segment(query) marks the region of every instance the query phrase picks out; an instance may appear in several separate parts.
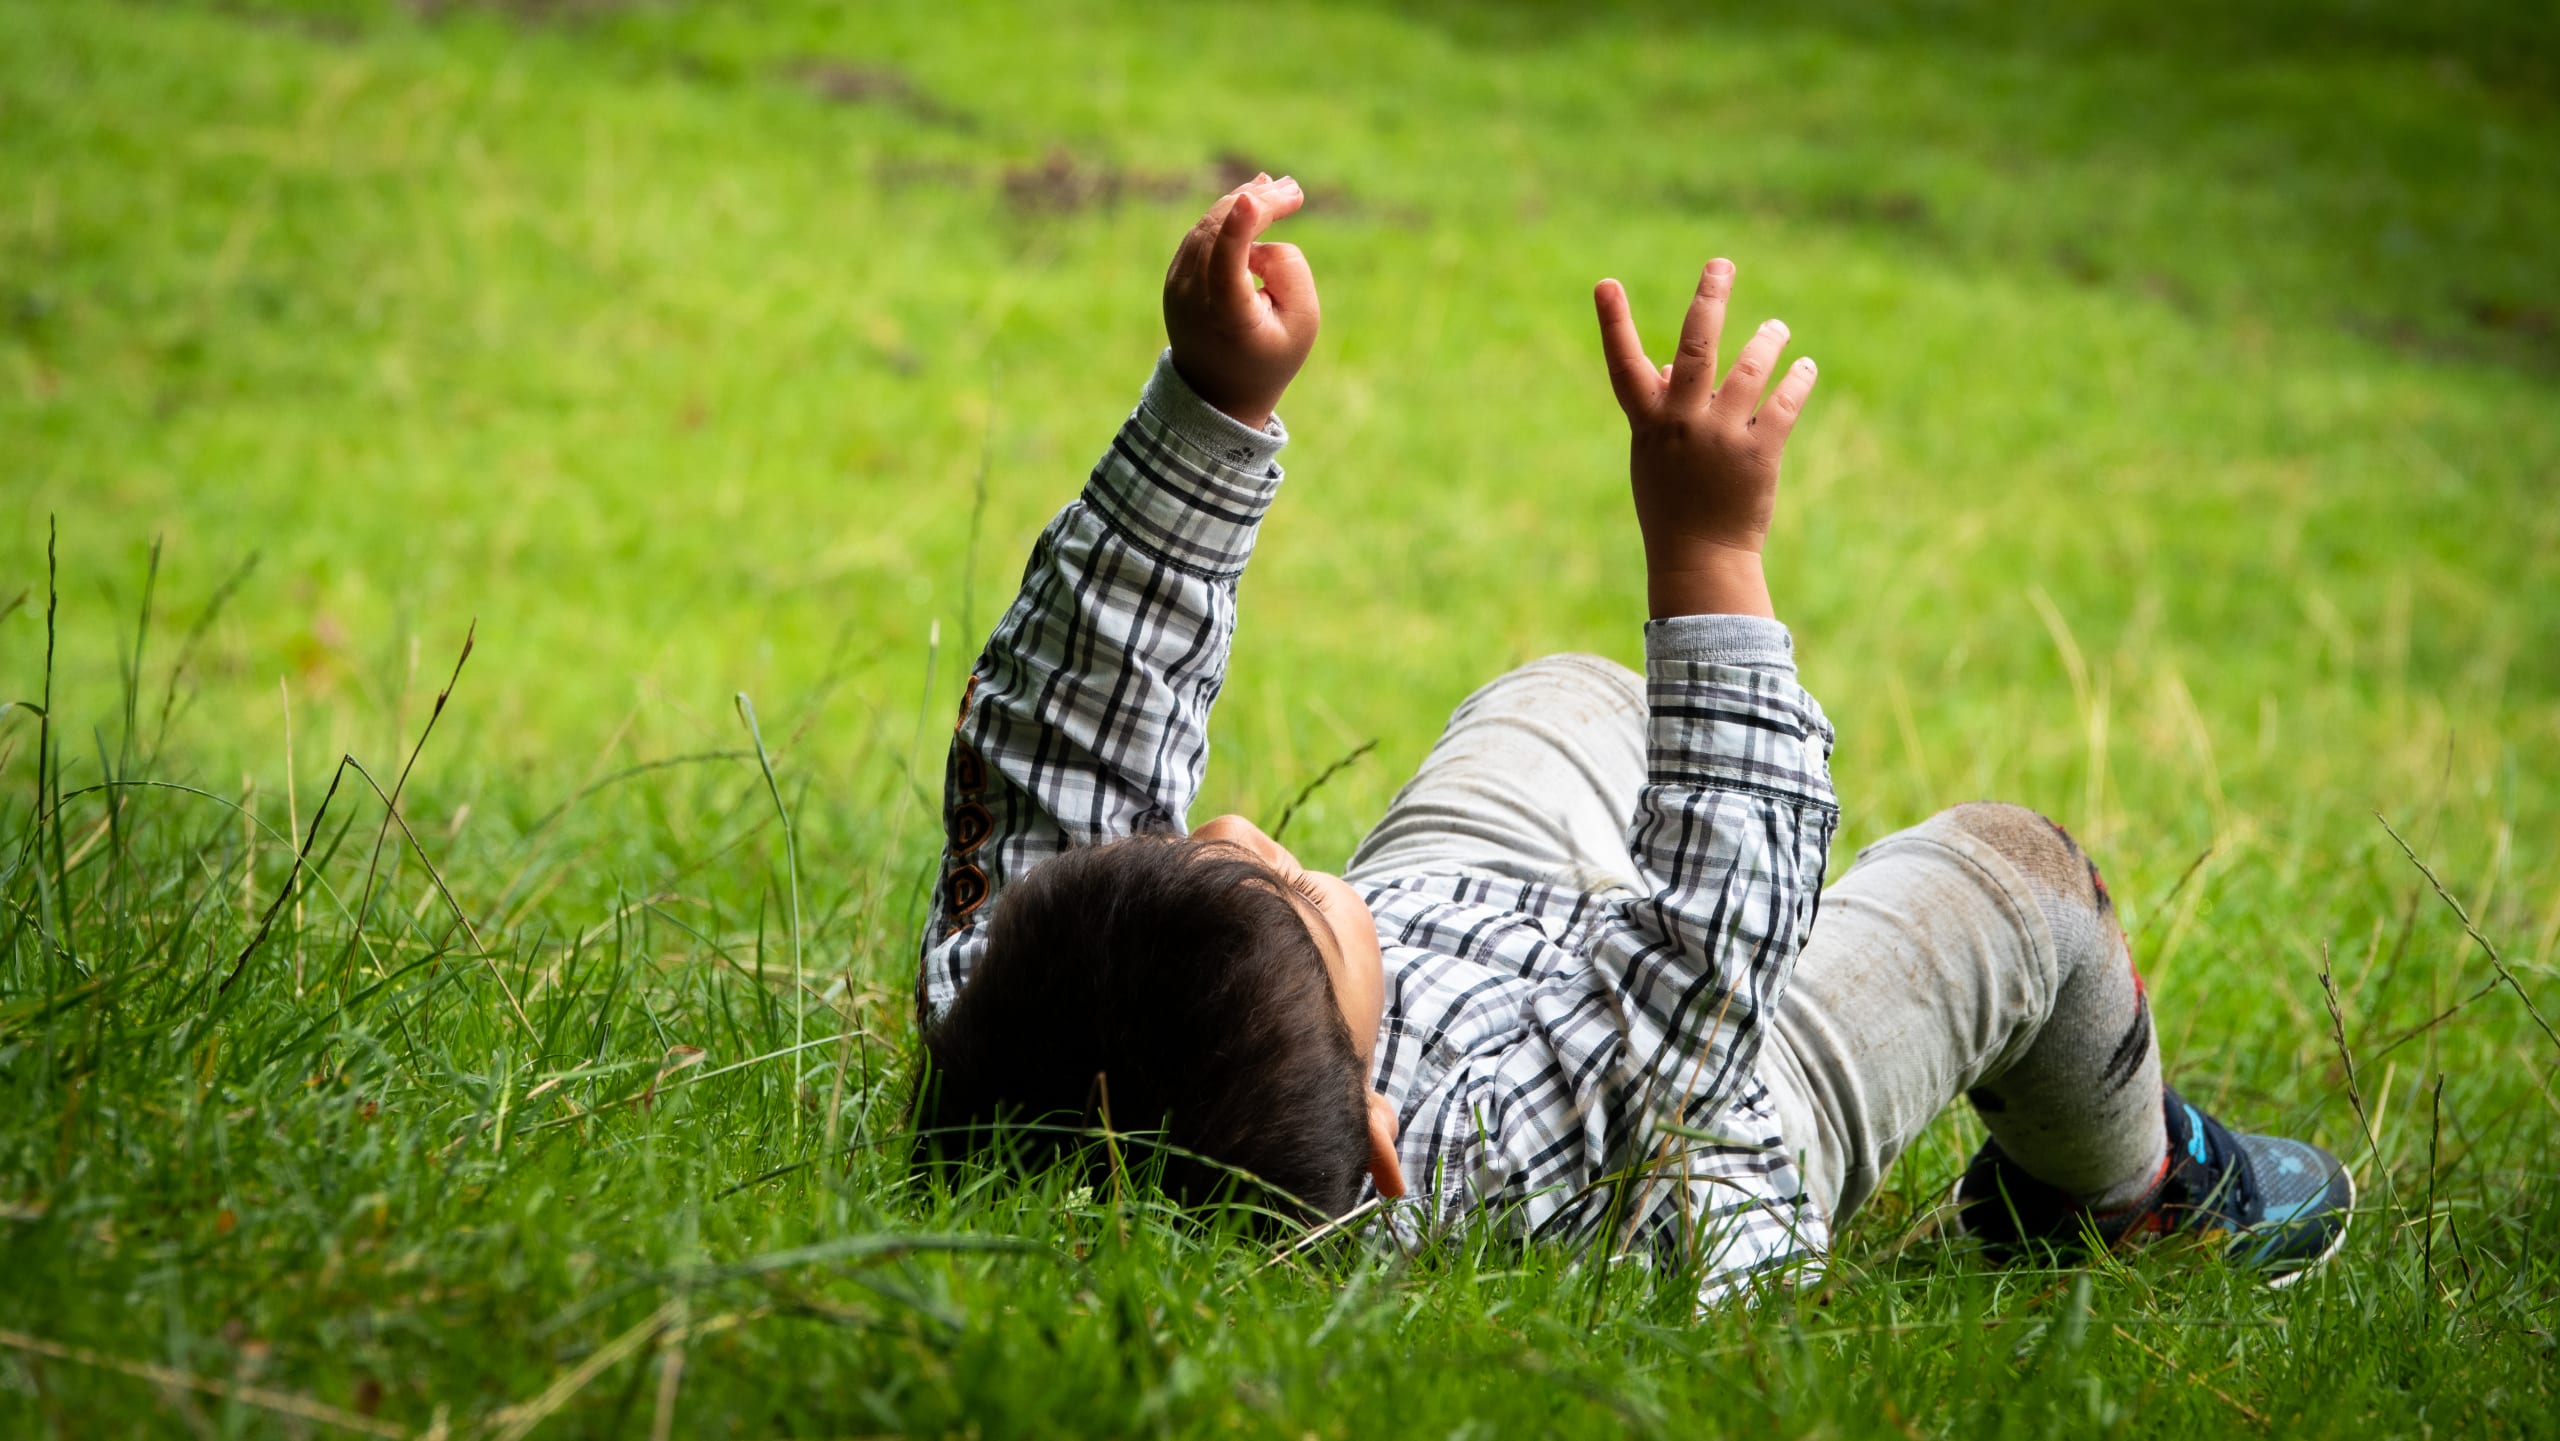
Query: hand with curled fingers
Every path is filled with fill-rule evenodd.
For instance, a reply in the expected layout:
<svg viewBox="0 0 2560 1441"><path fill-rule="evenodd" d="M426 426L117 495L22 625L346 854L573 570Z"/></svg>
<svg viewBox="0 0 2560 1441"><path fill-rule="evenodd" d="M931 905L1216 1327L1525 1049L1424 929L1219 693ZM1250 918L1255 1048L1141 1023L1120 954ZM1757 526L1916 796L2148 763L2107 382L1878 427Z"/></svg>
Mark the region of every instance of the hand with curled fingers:
<svg viewBox="0 0 2560 1441"><path fill-rule="evenodd" d="M1817 378L1812 360L1800 357L1769 390L1789 333L1783 322L1768 320L1744 343L1730 370L1717 379L1718 349L1736 268L1721 258L1707 264L1686 315L1673 362L1657 367L1644 353L1624 290L1614 279L1599 282L1595 294L1604 354L1616 398L1631 427L1631 483L1647 559L1649 604L1654 618L1698 614L1774 615L1760 561L1773 512L1783 447Z"/></svg>
<svg viewBox="0 0 2560 1441"><path fill-rule="evenodd" d="M1313 275L1302 253L1294 245L1259 242L1258 237L1273 222L1299 210L1305 198L1294 178L1263 175L1223 196L1186 235L1169 266L1164 291L1164 318L1175 367L1197 395L1237 421L1257 429L1265 425L1311 350L1321 314Z"/></svg>

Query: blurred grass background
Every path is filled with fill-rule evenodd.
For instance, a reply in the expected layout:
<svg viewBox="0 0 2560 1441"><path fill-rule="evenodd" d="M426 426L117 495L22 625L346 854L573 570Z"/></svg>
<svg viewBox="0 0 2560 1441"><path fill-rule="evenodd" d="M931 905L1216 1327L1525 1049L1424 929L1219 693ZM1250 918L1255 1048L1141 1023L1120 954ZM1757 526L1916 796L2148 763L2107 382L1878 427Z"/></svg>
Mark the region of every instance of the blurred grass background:
<svg viewBox="0 0 2560 1441"><path fill-rule="evenodd" d="M1160 345L1156 286L1179 230L1239 170L1299 175L1326 330L1289 402L1291 484L1256 561L1203 808L1272 815L1332 760L1378 739L1292 827L1311 863L1339 862L1467 690L1500 668L1557 648L1636 656L1642 595L1617 420L1590 336L1589 283L1624 278L1659 351L1705 255L1741 262L1738 322L1783 315L1825 379L1791 454L1770 571L1812 687L1839 726L1844 866L1856 845L1965 798L2023 800L2065 821L2108 866L2154 989L2174 1077L2253 1123L2296 1126L2400 1181L2359 1244L2367 1277L2404 1263L2465 1200L2528 1322L2391 1313L2423 1355L2509 1367L2504 1391L2360 1390L2306 1358L2296 1425L2316 1432L2451 1404L2491 1431L2550 1400L2552 1048L2507 989L2383 1053L2496 974L2373 818L2388 814L2537 996L2560 995L2560 99L2560 24L2525 5L1300 5L84 3L0 2L0 574L0 699L43 685L47 525L59 521L62 786L139 771L220 792L288 836L345 752L390 785L473 621L478 643L403 804L490 948L616 944L591 1051L708 1044L714 1064L748 1060L798 1004L884 1040L829 1074L893 1111L915 890L931 864L935 734L1036 530L1082 479ZM169 1089L167 1135L104 1140L78 1081L124 1012L56 1037L70 986L19 909L0 1058L19 1105L0 1255L34 1281L0 1320L201 1369L245 1280L317 1275L341 1217L181 1308L169 1265L64 1220L94 1188L243 1107L298 1127L285 1044L205 1059L207 1028L304 1025L303 975L129 1052L125 1084ZM703 1092L693 1129L645 1124L657 1170L608 1183L671 1201L629 1246L699 1255L915 1220L857 1167L822 1206L703 1222L713 1192L816 1147L769 1066ZM84 850L95 906L62 924L162 937L132 985L185 1016L285 879L290 845L254 835L217 866L202 814ZM371 1095L413 1129L343 1183L431 1231L532 1194L500 1148L478 1194L436 1183L422 1153L484 1128L564 1063L554 1042L493 1058L509 998L475 971L476 999L401 1043L445 1058ZM426 1368L321 1343L352 1301L264 1299L294 1375L340 1398L389 1385L404 1426L575 1365L597 1338L523 1328L586 1286L558 1264L514 1302L411 1321L452 1349ZM771 932L780 849L731 774L668 767L552 824L553 806L630 767L745 746L731 694L753 695L794 810L824 995L698 961ZM1961 1350L1874 1405L1824 1388L1889 1345L1860 1332L1761 1393L1771 1418L1941 1430L2004 1414ZM228 1266L210 1218L289 1211L254 1165L177 1164L189 1265ZM1849 1250L1883 1266L1969 1144L1955 1118ZM2291 1391L2199 1352L2118 1353L2131 1376L2221 1375L2249 1411ZM2331 956L2375 1137L2352 1111L2317 974ZM871 1429L1006 1424L954 1383L943 1410L871 1411ZM0 783L35 796L34 721L0 713ZM1279 1380L1265 1420L1321 1427L1324 1390ZM1909 1304L1974 1306L1986 1281L1954 1262ZM171 928L179 899L220 888L229 936ZM105 1378L88 1398L177 1425L143 1383ZM1419 1282L1462 1351L1501 1330ZM1607 1331L1553 1344L1643 1369L1646 1345ZM762 998L724 1045L686 1026L737 998ZM688 937L634 899L679 896L709 911ZM1133 1397L1055 1357L1108 1422ZM394 873L412 929L439 904L416 867ZM2438 1073L2459 1133L2411 1130ZM480 1265L460 1241L417 1265L454 1283ZM66 1423L29 1370L0 1399ZM2082 1415L2076 1379L2015 1423ZM1443 1428L1471 1412L1464 1387L1415 1413ZM354 898L368 821L329 874ZM2106 1425L2177 1416L2147 1390ZM1036 1195L1000 1227L1058 1225ZM584 1254L531 1218L523 1246ZM1168 1401L1149 1424L1210 1424Z"/></svg>

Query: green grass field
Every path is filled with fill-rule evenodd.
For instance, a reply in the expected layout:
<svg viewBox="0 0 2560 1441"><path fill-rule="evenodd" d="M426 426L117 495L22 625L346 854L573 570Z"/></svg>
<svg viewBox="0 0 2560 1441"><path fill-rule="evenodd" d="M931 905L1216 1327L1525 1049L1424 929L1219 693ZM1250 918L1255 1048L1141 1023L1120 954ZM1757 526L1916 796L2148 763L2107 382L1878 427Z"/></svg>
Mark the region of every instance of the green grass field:
<svg viewBox="0 0 2560 1441"><path fill-rule="evenodd" d="M2560 808L2560 25L2530 6L2232 5L1229 5L169 4L0 0L0 703L0 754L0 1433L17 1436L1126 1434L2553 1435L2560 1393L2559 1091ZM1640 560L1587 290L1623 277L1659 349L1705 255L1741 261L1740 322L1782 314L1825 377L1791 452L1771 582L1840 738L1841 868L1858 845L1961 799L2013 798L2062 818L2107 866L2150 983L2174 1080L2235 1119L2318 1138L2355 1164L2366 1204L2337 1264L2279 1295L2189 1255L2000 1271L1942 1234L1934 1206L1980 1133L1953 1115L1904 1161L1817 1288L1697 1318L1687 1281L1461 1234L1410 1256L1351 1244L1293 1259L1147 1199L996 1178L930 1197L903 1182L912 933L934 857L940 730L1035 530L1071 494L1147 374L1170 245L1239 164L1300 176L1326 331L1289 402L1291 491L1263 536L1202 809L1273 815L1337 758L1379 743L1306 802L1290 834L1311 864L1337 864L1475 682L1545 650L1639 653Z"/></svg>

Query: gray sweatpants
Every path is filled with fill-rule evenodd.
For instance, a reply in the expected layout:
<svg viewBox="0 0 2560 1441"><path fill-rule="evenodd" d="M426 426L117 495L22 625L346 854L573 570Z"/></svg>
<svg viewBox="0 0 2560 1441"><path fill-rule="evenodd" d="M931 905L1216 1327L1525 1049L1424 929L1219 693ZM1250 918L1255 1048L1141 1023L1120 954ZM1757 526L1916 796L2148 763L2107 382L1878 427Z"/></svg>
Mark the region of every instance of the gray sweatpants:
<svg viewBox="0 0 2560 1441"><path fill-rule="evenodd" d="M1855 1214L1905 1147L1957 1095L1969 1096L2004 1152L2028 1173L2103 1208L2136 1199L2156 1178L2166 1151L2158 1059L2143 991L2102 881L2065 832L2015 805L1962 805L1872 844L1821 898L1818 916L1757 1063L1812 1198L1838 1225ZM1640 886L1626 836L1646 774L1643 678L1600 656L1558 655L1509 671L1470 697L1346 869L1352 879L1454 873L1563 884L1598 893Z"/></svg>

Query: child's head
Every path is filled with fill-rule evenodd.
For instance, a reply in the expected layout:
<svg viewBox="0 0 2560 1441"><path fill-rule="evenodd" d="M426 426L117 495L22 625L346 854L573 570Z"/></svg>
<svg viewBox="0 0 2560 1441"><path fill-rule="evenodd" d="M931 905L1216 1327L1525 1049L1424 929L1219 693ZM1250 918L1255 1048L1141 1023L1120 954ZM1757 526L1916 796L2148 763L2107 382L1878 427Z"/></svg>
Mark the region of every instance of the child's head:
<svg viewBox="0 0 2560 1441"><path fill-rule="evenodd" d="M917 1094L916 1121L936 1150L985 1144L999 1119L1057 1127L1162 1132L1164 1188L1181 1199L1209 1199L1237 1167L1330 1216L1352 1207L1365 1173L1396 1194L1392 1114L1367 1083L1384 990L1378 944L1366 907L1340 879L1308 873L1249 822L1230 816L1185 837L1139 836L1069 852L1035 867L1001 894L981 962L949 1010L923 1037L929 1067ZM1027 1158L1042 1159L1077 1137L1029 1129L1012 1137Z"/></svg>

